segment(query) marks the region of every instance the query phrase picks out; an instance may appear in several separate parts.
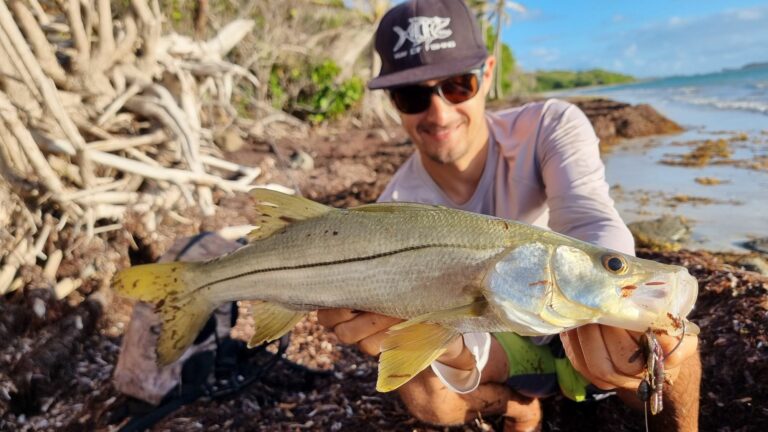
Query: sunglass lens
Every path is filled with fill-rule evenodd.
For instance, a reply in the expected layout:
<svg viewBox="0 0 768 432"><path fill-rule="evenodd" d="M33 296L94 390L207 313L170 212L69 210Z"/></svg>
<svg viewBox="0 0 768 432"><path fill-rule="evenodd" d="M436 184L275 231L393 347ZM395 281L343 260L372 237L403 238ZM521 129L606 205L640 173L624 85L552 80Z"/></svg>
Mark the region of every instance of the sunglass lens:
<svg viewBox="0 0 768 432"><path fill-rule="evenodd" d="M476 95L479 85L476 74L465 74L450 78L444 81L442 86L443 96L449 102L455 104L459 104L467 101Z"/></svg>
<svg viewBox="0 0 768 432"><path fill-rule="evenodd" d="M393 101L398 110L406 114L413 114L422 112L429 108L431 101L431 88L414 85L392 89L390 93Z"/></svg>

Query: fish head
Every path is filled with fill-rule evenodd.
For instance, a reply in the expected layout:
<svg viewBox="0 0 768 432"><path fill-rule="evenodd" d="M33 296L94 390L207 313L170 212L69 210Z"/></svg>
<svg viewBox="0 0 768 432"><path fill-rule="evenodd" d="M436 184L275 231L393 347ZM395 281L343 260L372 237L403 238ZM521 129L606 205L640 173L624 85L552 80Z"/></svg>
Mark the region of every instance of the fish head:
<svg viewBox="0 0 768 432"><path fill-rule="evenodd" d="M661 330L673 335L679 335L684 331L697 334L698 330L695 324L685 321L685 317L692 310L698 294L698 281L683 267L664 264L593 246L561 244L554 247L551 258L551 270L557 291L552 296L560 294L570 303L582 305L597 312L595 322L643 332L649 328Z"/></svg>

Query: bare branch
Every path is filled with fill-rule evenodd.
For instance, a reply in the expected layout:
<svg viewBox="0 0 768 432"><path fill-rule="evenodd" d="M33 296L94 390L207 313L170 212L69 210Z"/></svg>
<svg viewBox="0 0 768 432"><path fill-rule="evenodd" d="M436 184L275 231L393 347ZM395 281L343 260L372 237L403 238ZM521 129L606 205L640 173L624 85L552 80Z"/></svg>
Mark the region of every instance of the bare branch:
<svg viewBox="0 0 768 432"><path fill-rule="evenodd" d="M87 36L86 29L83 22L79 0L69 0L66 7L67 19L74 44L78 54L73 60L74 69L78 71L84 71L90 62L90 43Z"/></svg>
<svg viewBox="0 0 768 432"><path fill-rule="evenodd" d="M67 87L67 78L66 73L57 60L54 49L47 39L35 18L22 2L18 0L14 0L11 4L18 23L23 30L44 72L56 82L56 84L62 87Z"/></svg>
<svg viewBox="0 0 768 432"><path fill-rule="evenodd" d="M97 0L98 23L99 33L97 57L99 66L106 69L112 65L115 51L115 41L113 31L113 26L111 12L110 0Z"/></svg>

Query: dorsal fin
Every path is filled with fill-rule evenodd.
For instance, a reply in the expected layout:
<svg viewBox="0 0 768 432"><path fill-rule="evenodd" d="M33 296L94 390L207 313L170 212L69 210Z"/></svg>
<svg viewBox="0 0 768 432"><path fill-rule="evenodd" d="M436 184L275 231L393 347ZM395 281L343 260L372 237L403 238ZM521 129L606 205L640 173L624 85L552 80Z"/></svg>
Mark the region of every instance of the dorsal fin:
<svg viewBox="0 0 768 432"><path fill-rule="evenodd" d="M367 204L348 209L352 211L373 212L381 212L385 213L392 212L417 211L433 211L446 208L446 207L441 206L407 202L388 202L382 203Z"/></svg>
<svg viewBox="0 0 768 432"><path fill-rule="evenodd" d="M256 208L260 215L255 223L260 226L248 234L248 240L253 241L268 237L277 231L294 222L314 218L330 212L334 209L324 205L299 196L290 195L264 188L255 188L249 193L256 202Z"/></svg>

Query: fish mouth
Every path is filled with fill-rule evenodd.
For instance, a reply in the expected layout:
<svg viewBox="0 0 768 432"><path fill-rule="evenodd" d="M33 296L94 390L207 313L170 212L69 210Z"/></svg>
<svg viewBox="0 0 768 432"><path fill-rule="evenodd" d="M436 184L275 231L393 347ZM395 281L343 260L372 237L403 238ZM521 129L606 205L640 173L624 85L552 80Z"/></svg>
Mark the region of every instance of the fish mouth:
<svg viewBox="0 0 768 432"><path fill-rule="evenodd" d="M679 319L686 317L694 307L698 292L698 281L688 273L687 269L681 269L675 272L657 273L642 283L632 287L632 292L626 295L629 301L641 310L650 312L654 314L670 314ZM625 292L626 286L621 290Z"/></svg>

